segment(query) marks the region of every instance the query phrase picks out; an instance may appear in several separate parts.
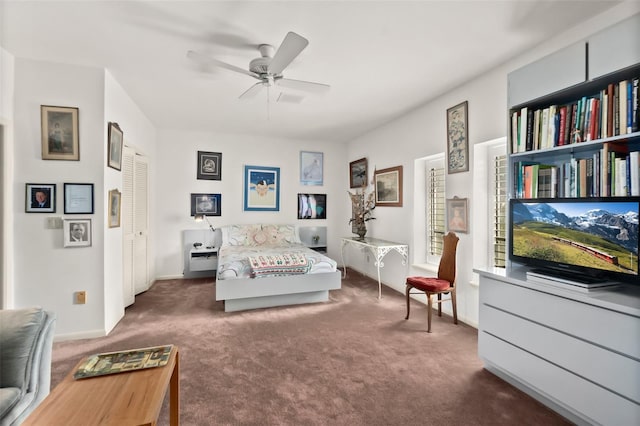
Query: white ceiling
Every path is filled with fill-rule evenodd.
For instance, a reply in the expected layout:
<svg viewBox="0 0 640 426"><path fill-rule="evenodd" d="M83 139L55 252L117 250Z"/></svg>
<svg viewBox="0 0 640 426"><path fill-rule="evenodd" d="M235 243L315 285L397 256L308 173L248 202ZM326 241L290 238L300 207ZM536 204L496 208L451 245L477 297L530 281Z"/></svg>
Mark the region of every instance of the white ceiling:
<svg viewBox="0 0 640 426"><path fill-rule="evenodd" d="M13 56L107 68L157 127L236 133L244 133L310 140L348 141L411 110L463 82L498 65L519 52L615 5L615 1L481 0L463 1L100 1L42 2L3 0L0 4L0 43ZM266 43L278 47L288 31L293 31L309 39L309 45L284 72L285 77L330 84L330 93L306 96L301 104L275 103L276 91L272 89L269 103L265 92L251 101L239 100L238 96L257 81L248 76L220 68L206 69L186 57L187 50L194 50L246 69L250 60L259 56L256 45Z"/></svg>

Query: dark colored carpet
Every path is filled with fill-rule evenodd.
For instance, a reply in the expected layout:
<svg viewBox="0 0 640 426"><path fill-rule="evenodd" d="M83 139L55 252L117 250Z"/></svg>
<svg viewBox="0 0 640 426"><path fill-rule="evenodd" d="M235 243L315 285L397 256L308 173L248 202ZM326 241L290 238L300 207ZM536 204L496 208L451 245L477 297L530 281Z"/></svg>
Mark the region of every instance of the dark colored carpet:
<svg viewBox="0 0 640 426"><path fill-rule="evenodd" d="M431 335L426 333L426 306L413 301L411 318L405 322L405 296L384 287L382 301L377 300L377 282L350 270L341 290L333 291L328 303L266 309L224 314L222 302L215 302L213 280L169 280L156 282L149 291L136 297L136 301L110 335L104 338L54 343L52 385L56 385L83 356L94 353L173 343L181 349L181 422L186 425L566 425L567 421L525 394L483 369L477 354L477 330L464 324L454 325L450 317L434 318ZM168 424L167 399L159 423Z"/></svg>

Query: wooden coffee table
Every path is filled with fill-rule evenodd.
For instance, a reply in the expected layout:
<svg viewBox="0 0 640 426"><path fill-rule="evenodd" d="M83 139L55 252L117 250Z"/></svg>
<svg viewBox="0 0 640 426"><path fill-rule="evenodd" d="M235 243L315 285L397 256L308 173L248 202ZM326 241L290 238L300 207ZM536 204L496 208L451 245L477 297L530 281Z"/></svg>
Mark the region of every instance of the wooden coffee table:
<svg viewBox="0 0 640 426"><path fill-rule="evenodd" d="M45 399L24 422L22 426L35 425L83 425L156 425L167 390L170 386L170 425L175 426L179 425L179 355L178 348L174 346L170 354L168 362L165 366L78 380L74 379L73 374L81 364L82 359L65 378Z"/></svg>

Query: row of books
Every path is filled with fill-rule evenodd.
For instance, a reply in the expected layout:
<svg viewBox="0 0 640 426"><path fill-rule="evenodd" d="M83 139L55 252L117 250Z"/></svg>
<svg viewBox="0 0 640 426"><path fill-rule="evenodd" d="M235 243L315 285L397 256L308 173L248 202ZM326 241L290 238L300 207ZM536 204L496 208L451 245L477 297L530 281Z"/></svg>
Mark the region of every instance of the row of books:
<svg viewBox="0 0 640 426"><path fill-rule="evenodd" d="M586 96L564 105L552 105L536 110L526 107L511 113L511 145L512 153L531 151L633 133L640 131L640 112L639 87L640 77L630 79L610 84L592 96Z"/></svg>
<svg viewBox="0 0 640 426"><path fill-rule="evenodd" d="M515 198L524 198L528 199L543 198L609 197L622 196L640 196L640 152L634 151L629 153L617 152L615 146L605 143L602 149L596 152L592 156L583 158L573 158L569 161L556 165L542 164L523 161L514 163L514 190Z"/></svg>

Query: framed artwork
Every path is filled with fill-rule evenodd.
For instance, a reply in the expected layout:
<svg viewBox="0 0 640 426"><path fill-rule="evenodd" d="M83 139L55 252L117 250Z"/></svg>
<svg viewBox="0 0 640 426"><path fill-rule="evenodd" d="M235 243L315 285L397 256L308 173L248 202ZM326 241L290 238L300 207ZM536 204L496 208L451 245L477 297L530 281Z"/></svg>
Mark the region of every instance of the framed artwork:
<svg viewBox="0 0 640 426"><path fill-rule="evenodd" d="M64 214L94 214L94 185L90 183L64 183Z"/></svg>
<svg viewBox="0 0 640 426"><path fill-rule="evenodd" d="M199 215L214 216L221 216L221 194L192 193L191 196L191 216Z"/></svg>
<svg viewBox="0 0 640 426"><path fill-rule="evenodd" d="M298 193L298 219L326 219L326 194L308 194Z"/></svg>
<svg viewBox="0 0 640 426"><path fill-rule="evenodd" d="M78 108L72 107L64 107L41 105L41 122L42 160L66 160L79 161L79 137Z"/></svg>
<svg viewBox="0 0 640 426"><path fill-rule="evenodd" d="M448 229L450 231L466 233L469 233L468 224L468 200L466 199L454 197L453 199L446 199L446 206Z"/></svg>
<svg viewBox="0 0 640 426"><path fill-rule="evenodd" d="M202 180L221 180L221 161L222 153L198 151L197 156L197 179Z"/></svg>
<svg viewBox="0 0 640 426"><path fill-rule="evenodd" d="M323 153L319 152L314 152L300 151L300 182L304 185L323 185Z"/></svg>
<svg viewBox="0 0 640 426"><path fill-rule="evenodd" d="M280 179L280 168L274 167L250 166L246 165L244 169L244 211L279 211Z"/></svg>
<svg viewBox="0 0 640 426"><path fill-rule="evenodd" d="M367 161L366 157L361 159L350 162L349 168L350 184L350 188L357 188L361 187L366 186L367 182Z"/></svg>
<svg viewBox="0 0 640 426"><path fill-rule="evenodd" d="M44 184L26 183L25 206L25 212L30 213L51 213L56 211L56 184Z"/></svg>
<svg viewBox="0 0 640 426"><path fill-rule="evenodd" d="M91 219L64 219L63 223L64 247L84 247L91 246L92 242Z"/></svg>
<svg viewBox="0 0 640 426"><path fill-rule="evenodd" d="M403 170L402 166L398 166L391 168L376 170L374 174L375 188L375 206L386 206L401 207L403 203Z"/></svg>
<svg viewBox="0 0 640 426"><path fill-rule="evenodd" d="M465 101L447 110L447 150L448 172L449 174L469 171L468 123L468 102Z"/></svg>
<svg viewBox="0 0 640 426"><path fill-rule="evenodd" d="M108 227L113 228L120 227L121 223L121 192L115 189L109 191L108 208Z"/></svg>
<svg viewBox="0 0 640 426"><path fill-rule="evenodd" d="M113 122L109 122L108 127L108 167L113 168L120 171L121 169L122 158L123 140L123 132L120 128L118 124Z"/></svg>

